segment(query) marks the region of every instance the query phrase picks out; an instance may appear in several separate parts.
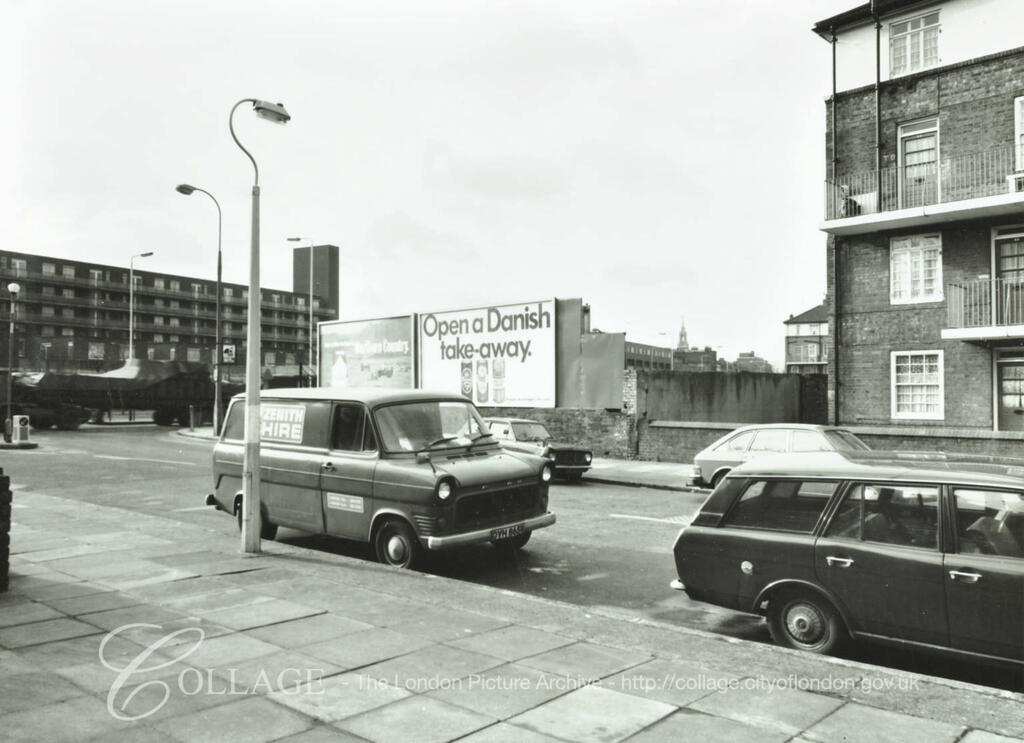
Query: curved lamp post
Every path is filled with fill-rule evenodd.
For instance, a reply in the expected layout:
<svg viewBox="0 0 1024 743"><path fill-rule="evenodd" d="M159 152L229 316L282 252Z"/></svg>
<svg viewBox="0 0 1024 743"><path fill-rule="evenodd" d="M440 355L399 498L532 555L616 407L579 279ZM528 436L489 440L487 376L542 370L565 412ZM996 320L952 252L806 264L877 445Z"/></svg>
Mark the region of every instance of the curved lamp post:
<svg viewBox="0 0 1024 743"><path fill-rule="evenodd" d="M260 553L260 441L260 346L261 296L259 262L259 175L257 162L238 139L233 128L233 114L242 103L251 103L257 116L284 125L291 117L282 105L251 98L239 100L232 108L229 117L229 127L231 135L236 144L250 160L254 169L254 183L252 189L252 208L250 264L247 328L245 427L243 469L242 552Z"/></svg>
<svg viewBox="0 0 1024 743"><path fill-rule="evenodd" d="M215 341L214 360L215 396L213 412L213 428L215 436L220 433L220 418L222 407L222 377L221 368L223 361L222 356L223 352L221 332L222 258L222 213L218 200L209 192L203 189L186 184L181 184L176 187L177 192L186 196L198 191L208 196L216 206L218 214L218 237L217 260L215 321Z"/></svg>
<svg viewBox="0 0 1024 743"><path fill-rule="evenodd" d="M134 359L134 260L137 258L148 257L153 255L152 251L134 255L130 257L130 264L129 287L130 294L129 309L129 343L128 360Z"/></svg>
<svg viewBox="0 0 1024 743"><path fill-rule="evenodd" d="M12 406L12 383L13 373L15 312L16 300L21 288L17 282L11 282L6 286L10 296L9 323L9 346L6 389L6 411L4 435L5 442L11 442L13 429Z"/></svg>
<svg viewBox="0 0 1024 743"><path fill-rule="evenodd" d="M310 372L309 382L309 386L313 387L314 367L314 332L313 285L314 280L313 259L315 244L313 240L309 238L295 237L290 237L286 240L293 242L299 242L305 240L309 242L309 334L308 340L309 344L308 360ZM317 367L315 374L319 384L319 371Z"/></svg>

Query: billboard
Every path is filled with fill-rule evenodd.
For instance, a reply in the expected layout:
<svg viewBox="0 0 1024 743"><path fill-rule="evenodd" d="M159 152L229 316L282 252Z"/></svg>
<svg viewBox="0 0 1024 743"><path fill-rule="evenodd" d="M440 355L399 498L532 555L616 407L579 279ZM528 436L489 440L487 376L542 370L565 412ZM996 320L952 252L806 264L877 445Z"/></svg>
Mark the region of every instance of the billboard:
<svg viewBox="0 0 1024 743"><path fill-rule="evenodd" d="M356 321L332 321L318 324L319 347L318 364L320 386L413 388L415 383L414 368L414 318L409 315L396 317Z"/></svg>
<svg viewBox="0 0 1024 743"><path fill-rule="evenodd" d="M425 389L460 393L482 406L513 407L555 407L555 300L539 301L471 309L419 314L418 319L420 386Z"/></svg>

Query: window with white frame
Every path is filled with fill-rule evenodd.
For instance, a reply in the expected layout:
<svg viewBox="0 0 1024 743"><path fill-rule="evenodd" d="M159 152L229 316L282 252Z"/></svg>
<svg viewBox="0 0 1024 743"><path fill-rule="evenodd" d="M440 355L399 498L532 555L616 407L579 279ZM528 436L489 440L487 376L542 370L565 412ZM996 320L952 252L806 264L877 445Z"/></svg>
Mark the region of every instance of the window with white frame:
<svg viewBox="0 0 1024 743"><path fill-rule="evenodd" d="M890 76L902 75L935 66L939 63L938 46L940 28L938 11L894 23L889 26L890 50Z"/></svg>
<svg viewBox="0 0 1024 743"><path fill-rule="evenodd" d="M943 301L942 272L941 235L916 235L891 239L890 247L890 299L892 304L900 304Z"/></svg>
<svg viewBox="0 0 1024 743"><path fill-rule="evenodd" d="M895 419L923 419L940 420L944 418L944 380L943 353L940 349L932 351L919 351L891 352L891 417Z"/></svg>

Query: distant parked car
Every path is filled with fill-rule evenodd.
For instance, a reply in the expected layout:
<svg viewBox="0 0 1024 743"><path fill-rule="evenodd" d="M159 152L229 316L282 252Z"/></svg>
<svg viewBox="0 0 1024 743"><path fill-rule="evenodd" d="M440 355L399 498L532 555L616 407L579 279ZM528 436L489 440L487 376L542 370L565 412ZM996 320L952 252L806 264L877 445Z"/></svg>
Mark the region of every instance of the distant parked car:
<svg viewBox="0 0 1024 743"><path fill-rule="evenodd" d="M671 584L693 599L767 617L772 636L778 644L817 653L830 653L852 638L887 642L931 651L940 650L978 659L1001 659L1024 664L1024 467L1021 460L911 452L848 451L771 457L741 465L709 496L693 521L680 532L673 549L678 579Z"/></svg>
<svg viewBox="0 0 1024 743"><path fill-rule="evenodd" d="M743 463L765 455L793 452L852 451L871 449L850 431L841 428L806 424L762 424L741 427L720 438L695 456L691 484L714 488L731 469Z"/></svg>
<svg viewBox="0 0 1024 743"><path fill-rule="evenodd" d="M571 482L577 482L590 467L592 460L592 452L588 449L565 443L554 442L551 435L543 424L535 420L511 418L485 418L491 432L504 448L514 451L540 455L551 459L554 465L554 477L563 477Z"/></svg>

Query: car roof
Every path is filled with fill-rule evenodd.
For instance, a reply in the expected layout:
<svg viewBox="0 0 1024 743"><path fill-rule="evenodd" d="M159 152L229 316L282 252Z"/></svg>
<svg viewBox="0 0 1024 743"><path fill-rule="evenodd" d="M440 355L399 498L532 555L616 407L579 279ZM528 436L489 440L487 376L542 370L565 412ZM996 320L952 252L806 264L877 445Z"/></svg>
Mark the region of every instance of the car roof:
<svg viewBox="0 0 1024 743"><path fill-rule="evenodd" d="M371 407L399 402L433 401L437 400L446 401L471 402L466 398L457 394L446 392L376 387L315 387L313 388L284 388L261 390L260 395L261 400L346 400L362 402ZM244 398L245 394L241 393L235 398Z"/></svg>
<svg viewBox="0 0 1024 743"><path fill-rule="evenodd" d="M858 451L785 454L759 458L738 466L730 472L730 476L755 477L798 477L867 480L874 479L897 480L912 482L954 482L958 484L1020 488L1024 487L1024 459L978 455L962 455L937 452Z"/></svg>
<svg viewBox="0 0 1024 743"><path fill-rule="evenodd" d="M849 430L842 426L838 426L798 423L765 423L763 424L751 424L738 427L730 433L737 433L742 431L766 429L789 429L819 431Z"/></svg>

